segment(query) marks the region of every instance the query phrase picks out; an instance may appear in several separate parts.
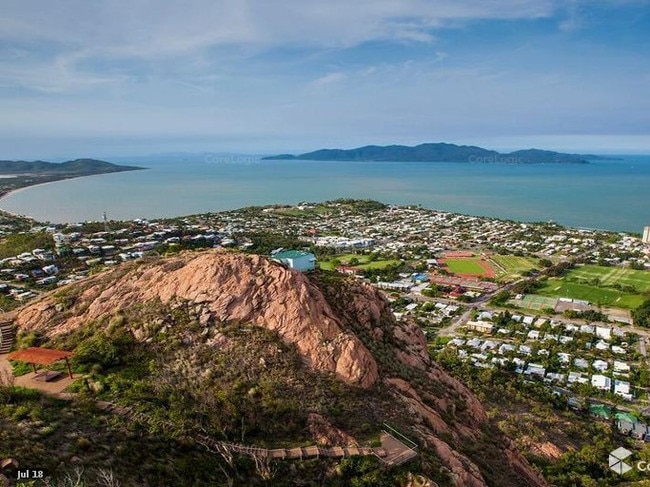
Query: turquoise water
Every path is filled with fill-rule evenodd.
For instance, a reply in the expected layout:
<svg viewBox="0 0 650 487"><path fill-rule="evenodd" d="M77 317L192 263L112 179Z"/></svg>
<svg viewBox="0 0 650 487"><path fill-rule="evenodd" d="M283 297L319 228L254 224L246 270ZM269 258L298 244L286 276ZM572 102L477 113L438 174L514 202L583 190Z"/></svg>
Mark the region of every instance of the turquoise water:
<svg viewBox="0 0 650 487"><path fill-rule="evenodd" d="M448 211L527 221L554 221L571 226L640 232L650 221L650 156L624 156L622 161L595 161L587 165L527 165L505 164L278 161L259 161L253 158L195 157L178 159L118 160L113 161L148 166L149 170L94 176L28 188L12 194L0 201L0 207L4 210L54 222L69 222L100 219L104 211L113 219L169 217L255 205L327 200L341 197L370 198L388 203L411 204Z"/></svg>

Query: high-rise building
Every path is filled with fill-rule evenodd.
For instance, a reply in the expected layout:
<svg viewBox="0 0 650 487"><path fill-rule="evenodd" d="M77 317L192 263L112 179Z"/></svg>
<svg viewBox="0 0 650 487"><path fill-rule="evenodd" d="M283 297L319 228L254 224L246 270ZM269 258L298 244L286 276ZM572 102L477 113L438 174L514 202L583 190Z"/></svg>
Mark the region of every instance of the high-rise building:
<svg viewBox="0 0 650 487"><path fill-rule="evenodd" d="M650 244L650 226L645 226L644 229L642 240L645 244L646 243Z"/></svg>

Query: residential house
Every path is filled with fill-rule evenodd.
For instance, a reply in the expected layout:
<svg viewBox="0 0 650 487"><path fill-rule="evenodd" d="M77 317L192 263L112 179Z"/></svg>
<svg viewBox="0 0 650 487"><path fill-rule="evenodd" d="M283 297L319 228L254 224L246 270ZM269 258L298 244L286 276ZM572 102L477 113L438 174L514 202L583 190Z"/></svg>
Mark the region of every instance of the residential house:
<svg viewBox="0 0 650 487"><path fill-rule="evenodd" d="M535 375L543 378L546 372L545 368L540 364L529 363L524 373L526 375Z"/></svg>
<svg viewBox="0 0 650 487"><path fill-rule="evenodd" d="M650 441L650 436L648 433L648 428L646 423L638 422L634 426L631 432L631 436L636 439L647 441Z"/></svg>
<svg viewBox="0 0 650 487"><path fill-rule="evenodd" d="M599 371L602 372L606 371L608 368L608 363L605 361L599 359L595 360L592 365L594 369Z"/></svg>
<svg viewBox="0 0 650 487"><path fill-rule="evenodd" d="M532 351L532 349L530 346L524 345L520 345L518 350L520 354L526 355L530 355Z"/></svg>
<svg viewBox="0 0 650 487"><path fill-rule="evenodd" d="M545 379L546 381L557 382L564 382L565 378L565 375L560 373L548 372L546 375Z"/></svg>
<svg viewBox="0 0 650 487"><path fill-rule="evenodd" d="M630 367L626 362L616 361L616 359L613 363L613 368L615 372L621 373L625 373L630 372Z"/></svg>
<svg viewBox="0 0 650 487"><path fill-rule="evenodd" d="M575 383L586 384L589 382L588 378L584 376L584 374L577 372L569 372L567 380L568 383L571 384Z"/></svg>
<svg viewBox="0 0 650 487"><path fill-rule="evenodd" d="M594 374L591 378L591 385L596 388L608 392L611 390L612 383L610 378L603 375L598 374Z"/></svg>
<svg viewBox="0 0 650 487"><path fill-rule="evenodd" d="M527 335L527 339L532 340L538 340L540 336L540 335L539 331L535 330L530 330Z"/></svg>
<svg viewBox="0 0 650 487"><path fill-rule="evenodd" d="M626 419L619 419L617 422L617 428L619 432L623 435L630 435L631 433L634 429L634 423Z"/></svg>
<svg viewBox="0 0 650 487"><path fill-rule="evenodd" d="M616 379L614 381L614 393L628 400L632 400L632 396L630 392L630 383Z"/></svg>
<svg viewBox="0 0 650 487"><path fill-rule="evenodd" d="M596 326L596 335L601 338L605 340L610 340L611 338L612 333L612 329L608 327Z"/></svg>
<svg viewBox="0 0 650 487"><path fill-rule="evenodd" d="M575 358L573 362L574 366L578 368L584 369L588 368L588 362L586 359L580 358Z"/></svg>
<svg viewBox="0 0 650 487"><path fill-rule="evenodd" d="M476 331L482 333L492 333L494 326L492 323L481 321L468 321L466 325L467 329Z"/></svg>

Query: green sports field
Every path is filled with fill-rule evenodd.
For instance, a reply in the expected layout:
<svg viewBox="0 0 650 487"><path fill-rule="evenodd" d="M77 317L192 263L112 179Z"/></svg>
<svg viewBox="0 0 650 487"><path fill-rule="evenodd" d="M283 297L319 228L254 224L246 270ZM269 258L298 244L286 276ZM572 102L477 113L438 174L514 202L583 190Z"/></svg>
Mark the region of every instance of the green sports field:
<svg viewBox="0 0 650 487"><path fill-rule="evenodd" d="M537 263L537 259L510 255L500 255L496 254L491 256L488 262L491 262L493 267L496 271L499 278L514 278L520 276L522 272L528 271L539 267Z"/></svg>
<svg viewBox="0 0 650 487"><path fill-rule="evenodd" d="M461 274L482 276L488 274L485 268L479 263L481 259L475 258L449 258L444 261L447 268L452 274Z"/></svg>
<svg viewBox="0 0 650 487"><path fill-rule="evenodd" d="M572 279L579 279L587 281L598 279L601 286L608 286L615 284L626 285L635 287L640 292L645 292L650 290L650 271L639 270L635 270L617 267L606 267L591 265L586 265L572 270L568 273L566 277Z"/></svg>
<svg viewBox="0 0 650 487"><path fill-rule="evenodd" d="M608 306L632 309L637 307L644 301L644 297L640 295L626 293L613 289L566 281L562 278L558 279L549 279L544 287L536 291L537 294L554 297L563 297L584 300L596 305Z"/></svg>
<svg viewBox="0 0 650 487"><path fill-rule="evenodd" d="M324 270L333 270L336 268L337 262L343 265L350 265L350 261L355 258L357 259L358 263L353 267L357 267L361 269L383 269L392 265L396 265L400 264L400 261L395 259L387 259L371 261L367 255L359 255L350 253L337 256L329 260L322 260L318 261L319 267Z"/></svg>

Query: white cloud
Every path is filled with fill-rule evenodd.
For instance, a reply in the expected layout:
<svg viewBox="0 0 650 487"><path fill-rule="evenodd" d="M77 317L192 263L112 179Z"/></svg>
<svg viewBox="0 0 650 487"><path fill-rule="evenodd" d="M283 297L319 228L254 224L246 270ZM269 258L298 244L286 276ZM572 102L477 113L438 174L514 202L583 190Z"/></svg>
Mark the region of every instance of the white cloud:
<svg viewBox="0 0 650 487"><path fill-rule="evenodd" d="M88 2L84 0L38 0L27 3L21 0L5 0L0 15L0 43L8 46L0 60L4 73L0 78L0 85L23 87L43 91L59 92L117 82L141 68L156 76L170 75L168 66L174 64L173 70L200 76L210 74L230 61L253 56L276 47L294 47L320 50L348 48L372 41L385 41L407 43L432 43L437 28L479 19L505 19L536 18L552 15L555 10L554 0L359 0L352 2L345 0L310 1L306 0L198 0L192 1L116 0L108 2ZM109 62L118 67L113 71L91 66L94 62L99 66ZM24 56L23 51L37 53L35 57Z"/></svg>
<svg viewBox="0 0 650 487"><path fill-rule="evenodd" d="M297 0L199 0L192 2L169 0L162 2L147 0L114 1L101 3L73 0L24 2L14 0L3 2L3 12L0 16L0 31L4 40L32 41L38 39L61 44L101 50L115 55L148 56L174 54L217 45L256 44L268 46L292 43L304 43L321 46L349 46L373 40L398 40L431 41L431 29L459 20L537 18L551 15L556 10L551 0L360 0L353 2L346 0L313 1Z"/></svg>
<svg viewBox="0 0 650 487"><path fill-rule="evenodd" d="M335 84L344 81L349 77L347 75L341 72L333 72L325 75L316 79L310 83L310 86L315 87L320 87Z"/></svg>
<svg viewBox="0 0 650 487"><path fill-rule="evenodd" d="M47 60L35 59L30 56L22 56L20 62L10 61L0 61L0 87L13 87L17 86L28 87L37 91L52 93L78 92L88 88L98 87L120 83L126 80L125 76L117 74L96 73L80 70L77 64L88 56L82 51L61 54Z"/></svg>

